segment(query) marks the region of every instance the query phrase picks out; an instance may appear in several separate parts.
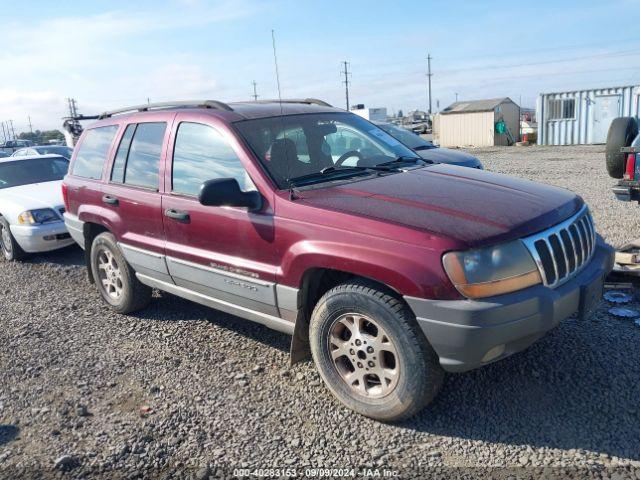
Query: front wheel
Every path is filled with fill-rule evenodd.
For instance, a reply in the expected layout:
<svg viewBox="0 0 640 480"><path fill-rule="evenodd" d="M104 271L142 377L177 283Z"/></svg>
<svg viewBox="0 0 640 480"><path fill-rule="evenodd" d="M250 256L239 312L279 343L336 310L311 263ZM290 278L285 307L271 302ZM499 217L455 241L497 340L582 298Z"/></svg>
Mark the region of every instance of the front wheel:
<svg viewBox="0 0 640 480"><path fill-rule="evenodd" d="M9 222L4 218L0 216L0 250L2 254L7 261L14 261L22 259L25 255L25 253L19 245L11 232Z"/></svg>
<svg viewBox="0 0 640 480"><path fill-rule="evenodd" d="M142 283L136 278L134 270L130 267L117 244L114 236L108 231L95 237L91 247L91 263L92 273L99 292L104 300L118 313L127 314L144 308L150 303L152 289Z"/></svg>
<svg viewBox="0 0 640 480"><path fill-rule="evenodd" d="M313 312L310 325L310 340L313 357L320 374L332 393L344 404L358 413L382 421L395 421L410 417L426 406L436 395L442 384L444 373L439 364L437 356L429 344L410 310L404 303L368 282L356 281L342 284L328 291L319 301Z"/></svg>

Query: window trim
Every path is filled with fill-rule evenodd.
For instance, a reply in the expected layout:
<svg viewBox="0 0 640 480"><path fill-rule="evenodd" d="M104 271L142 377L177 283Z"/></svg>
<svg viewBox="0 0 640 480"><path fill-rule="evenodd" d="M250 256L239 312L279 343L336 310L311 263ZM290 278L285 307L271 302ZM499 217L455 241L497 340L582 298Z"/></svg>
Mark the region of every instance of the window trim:
<svg viewBox="0 0 640 480"><path fill-rule="evenodd" d="M194 195L186 193L174 191L174 173L175 151L180 127L183 123L187 123L204 126L213 129L227 144L236 156L246 174L254 185L257 191L259 191L257 184L251 176L242 161L236 150L219 129L209 124L191 120L186 119L182 120L179 120L175 126L175 131L171 153L170 172L170 187L168 192L171 196L180 197L187 199L198 199L198 195Z"/></svg>

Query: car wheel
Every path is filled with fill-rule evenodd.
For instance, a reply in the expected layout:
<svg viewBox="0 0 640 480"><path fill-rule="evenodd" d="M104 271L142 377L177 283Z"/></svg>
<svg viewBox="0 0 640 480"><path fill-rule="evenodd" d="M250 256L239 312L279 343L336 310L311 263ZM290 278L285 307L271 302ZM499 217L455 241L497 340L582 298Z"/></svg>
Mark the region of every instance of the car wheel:
<svg viewBox="0 0 640 480"><path fill-rule="evenodd" d="M623 177L626 165L626 155L619 150L630 145L638 133L638 123L636 119L632 117L621 117L613 120L609 128L606 144L605 154L607 171L611 177L619 179Z"/></svg>
<svg viewBox="0 0 640 480"><path fill-rule="evenodd" d="M310 326L310 341L313 358L321 376L330 390L343 404L362 415L383 421L395 421L410 417L426 406L436 396L442 385L444 373L439 364L437 356L418 325L414 316L406 304L368 282L357 281L342 284L328 291L320 300L313 311Z"/></svg>
<svg viewBox="0 0 640 480"><path fill-rule="evenodd" d="M0 249L5 259L9 261L14 261L19 260L25 256L25 253L16 241L10 229L8 221L4 218L0 216Z"/></svg>
<svg viewBox="0 0 640 480"><path fill-rule="evenodd" d="M91 263L92 273L99 292L104 300L117 312L124 314L143 309L149 304L152 292L151 288L143 284L136 278L134 270L129 265L117 244L115 238L111 233L105 232L95 237L91 247Z"/></svg>

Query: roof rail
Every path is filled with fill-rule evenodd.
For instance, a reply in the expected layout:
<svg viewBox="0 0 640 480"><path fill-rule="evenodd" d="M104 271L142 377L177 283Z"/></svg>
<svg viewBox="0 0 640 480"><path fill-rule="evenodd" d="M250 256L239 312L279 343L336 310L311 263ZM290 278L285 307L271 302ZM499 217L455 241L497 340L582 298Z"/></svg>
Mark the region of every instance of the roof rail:
<svg viewBox="0 0 640 480"><path fill-rule="evenodd" d="M307 98L303 99L281 99L283 100L276 99L254 100L249 103L273 103L296 104L296 103L303 104L312 104L327 107L333 107L332 105L322 100L313 98Z"/></svg>
<svg viewBox="0 0 640 480"><path fill-rule="evenodd" d="M159 109L165 109L177 107L208 108L221 110L232 111L231 107L225 103L213 100L196 100L194 101L175 101L154 103L142 104L104 112L98 116L98 119L102 119L110 117L114 115L135 112L140 112Z"/></svg>

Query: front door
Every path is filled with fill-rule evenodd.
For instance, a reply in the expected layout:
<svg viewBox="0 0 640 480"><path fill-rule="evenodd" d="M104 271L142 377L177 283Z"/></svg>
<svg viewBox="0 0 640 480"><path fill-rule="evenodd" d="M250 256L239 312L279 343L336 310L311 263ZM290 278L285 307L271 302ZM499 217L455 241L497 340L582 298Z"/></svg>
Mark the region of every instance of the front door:
<svg viewBox="0 0 640 480"><path fill-rule="evenodd" d="M275 290L276 255L274 245L274 218L268 206L262 212L252 213L245 208L202 206L197 197L201 184L207 180L221 178L235 178L243 190L253 190L255 186L245 170L238 155L219 130L211 125L181 120L179 114L175 123L176 129L170 171L171 185L167 185L162 200L168 270L176 285L227 303L274 316L278 315Z"/></svg>
<svg viewBox="0 0 640 480"><path fill-rule="evenodd" d="M592 128L592 143L605 143L610 125L614 119L620 116L620 95L604 95L595 97L593 105Z"/></svg>

